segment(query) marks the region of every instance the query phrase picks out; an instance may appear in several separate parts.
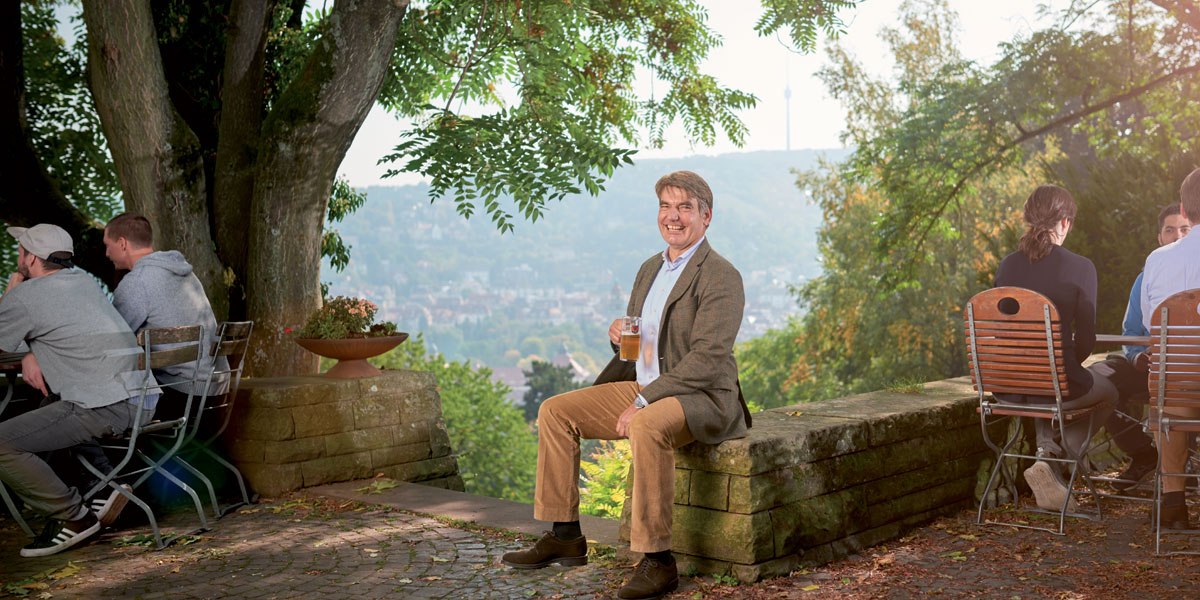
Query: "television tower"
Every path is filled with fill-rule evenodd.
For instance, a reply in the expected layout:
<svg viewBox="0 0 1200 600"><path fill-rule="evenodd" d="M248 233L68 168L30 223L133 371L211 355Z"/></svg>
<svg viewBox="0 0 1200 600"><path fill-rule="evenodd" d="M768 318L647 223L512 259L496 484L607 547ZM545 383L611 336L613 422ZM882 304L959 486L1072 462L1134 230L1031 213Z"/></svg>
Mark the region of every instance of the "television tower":
<svg viewBox="0 0 1200 600"><path fill-rule="evenodd" d="M784 92L785 106L785 147L787 151L791 151L790 138L790 133L791 129L790 122L790 100L791 96L790 81L790 55L785 61L785 88Z"/></svg>

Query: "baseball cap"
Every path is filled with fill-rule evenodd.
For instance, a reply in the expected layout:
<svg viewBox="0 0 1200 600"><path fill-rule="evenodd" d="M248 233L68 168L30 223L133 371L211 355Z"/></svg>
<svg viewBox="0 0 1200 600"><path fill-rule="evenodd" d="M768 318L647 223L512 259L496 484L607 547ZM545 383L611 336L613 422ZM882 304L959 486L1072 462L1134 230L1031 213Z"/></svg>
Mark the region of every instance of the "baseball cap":
<svg viewBox="0 0 1200 600"><path fill-rule="evenodd" d="M52 253L59 252L74 254L72 240L69 234L57 225L42 223L29 228L21 227L8 227L7 232L16 239L21 246L28 252L44 260L48 258Z"/></svg>

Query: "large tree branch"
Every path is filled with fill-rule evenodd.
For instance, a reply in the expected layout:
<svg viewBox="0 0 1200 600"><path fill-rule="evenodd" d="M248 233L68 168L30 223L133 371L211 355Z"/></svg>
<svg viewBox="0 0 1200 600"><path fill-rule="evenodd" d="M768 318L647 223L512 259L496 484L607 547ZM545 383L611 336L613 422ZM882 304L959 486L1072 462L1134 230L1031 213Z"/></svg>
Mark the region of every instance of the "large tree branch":
<svg viewBox="0 0 1200 600"><path fill-rule="evenodd" d="M214 251L210 234L203 162L198 141L170 102L149 0L83 0L83 16L88 29L88 63L92 92L125 197L126 208L144 215L154 226L158 249L177 248L188 258L204 285L217 315L227 314L228 298L222 267Z"/></svg>
<svg viewBox="0 0 1200 600"><path fill-rule="evenodd" d="M231 7L226 42L216 160L213 183L213 231L221 261L241 277L246 273L249 231L245 225L248 221L253 193L257 147L262 121L266 40L275 4L274 0L234 0ZM236 287L245 286L240 281Z"/></svg>
<svg viewBox="0 0 1200 600"><path fill-rule="evenodd" d="M75 241L76 263L111 284L115 281L112 264L104 257L101 231L87 216L68 201L37 155L32 142L26 115L23 63L23 41L20 2L4 2L0 8L0 150L0 220L11 226L29 226L39 223L55 223L69 232ZM12 242L0 233L0 245Z"/></svg>
<svg viewBox="0 0 1200 600"><path fill-rule="evenodd" d="M315 359L296 349L283 334L285 326L298 326L319 304L320 236L335 172L377 97L390 64L400 23L408 7L408 0L340 0L333 6L324 36L317 42L301 73L283 90L263 124L251 214L249 221L251 251L246 278L249 316L256 320L254 352L249 358L249 367L255 375L297 374L315 370Z"/></svg>
<svg viewBox="0 0 1200 600"><path fill-rule="evenodd" d="M918 249L922 247L937 221L945 211L956 199L964 187L977 176L988 168L1000 162L1010 152L1027 142L1041 137L1060 128L1075 124L1094 114L1136 97L1177 79L1200 72L1200 64L1177 69L1164 74L1144 84L1080 108L1050 121L1037 128L1025 130L1017 129L1021 133L999 147L958 176L948 192L940 198L934 211L925 221L912 247Z"/></svg>

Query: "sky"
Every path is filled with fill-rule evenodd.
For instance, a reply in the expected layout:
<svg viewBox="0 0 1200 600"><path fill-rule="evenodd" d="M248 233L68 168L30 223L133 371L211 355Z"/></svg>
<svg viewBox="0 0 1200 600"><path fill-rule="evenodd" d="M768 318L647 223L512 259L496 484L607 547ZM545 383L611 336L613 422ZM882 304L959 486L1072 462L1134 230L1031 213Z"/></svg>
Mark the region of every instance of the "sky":
<svg viewBox="0 0 1200 600"><path fill-rule="evenodd" d="M790 142L791 149L843 147L838 137L845 123L844 109L828 95L815 73L828 61L825 56L826 40L822 40L814 53L799 55L775 37L759 38L752 28L762 11L759 4L751 0L700 0L709 12L709 24L725 40L722 46L711 52L704 69L724 84L756 95L759 100L755 108L739 113L750 131L742 148L722 138L712 147L690 145L680 126L668 130L666 143L662 149L641 149L635 158L670 158L744 151L784 150ZM997 44L1052 24L1053 17L1039 17L1039 6L1046 4L1055 9L1065 8L1069 0L948 0L960 17L959 47L964 57L986 64L998 56ZM405 126L376 106L366 120L339 170L354 186L410 184L421 180L412 174L382 180L386 167L375 163L395 145ZM893 64L884 43L879 39L880 28L897 23L901 0L864 0L855 8L842 13L846 31L838 40L874 74L889 74ZM790 131L786 128L788 105L784 98L784 89L791 86ZM649 81L639 83L648 92Z"/></svg>

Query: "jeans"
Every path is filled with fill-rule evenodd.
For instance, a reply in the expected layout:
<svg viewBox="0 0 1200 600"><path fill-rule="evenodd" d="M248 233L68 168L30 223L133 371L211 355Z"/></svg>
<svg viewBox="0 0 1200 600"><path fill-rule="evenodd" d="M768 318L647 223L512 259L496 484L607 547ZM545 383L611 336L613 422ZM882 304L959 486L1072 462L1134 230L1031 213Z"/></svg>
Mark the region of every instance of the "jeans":
<svg viewBox="0 0 1200 600"><path fill-rule="evenodd" d="M56 519L71 520L79 515L84 501L77 489L67 486L49 465L37 454L92 442L101 437L121 434L131 425L137 407L125 400L103 407L89 409L69 401L57 401L0 423L0 480L37 512Z"/></svg>
<svg viewBox="0 0 1200 600"><path fill-rule="evenodd" d="M1105 428L1116 444L1124 453L1136 459L1153 461L1158 457L1149 435L1144 432L1141 424L1123 415L1133 414L1131 404L1136 403L1146 403L1148 398L1147 379L1147 372L1138 370L1122 354L1112 354L1105 361L1094 364L1089 368L1092 372L1109 380L1117 390L1118 394L1115 410L1105 423Z"/></svg>

